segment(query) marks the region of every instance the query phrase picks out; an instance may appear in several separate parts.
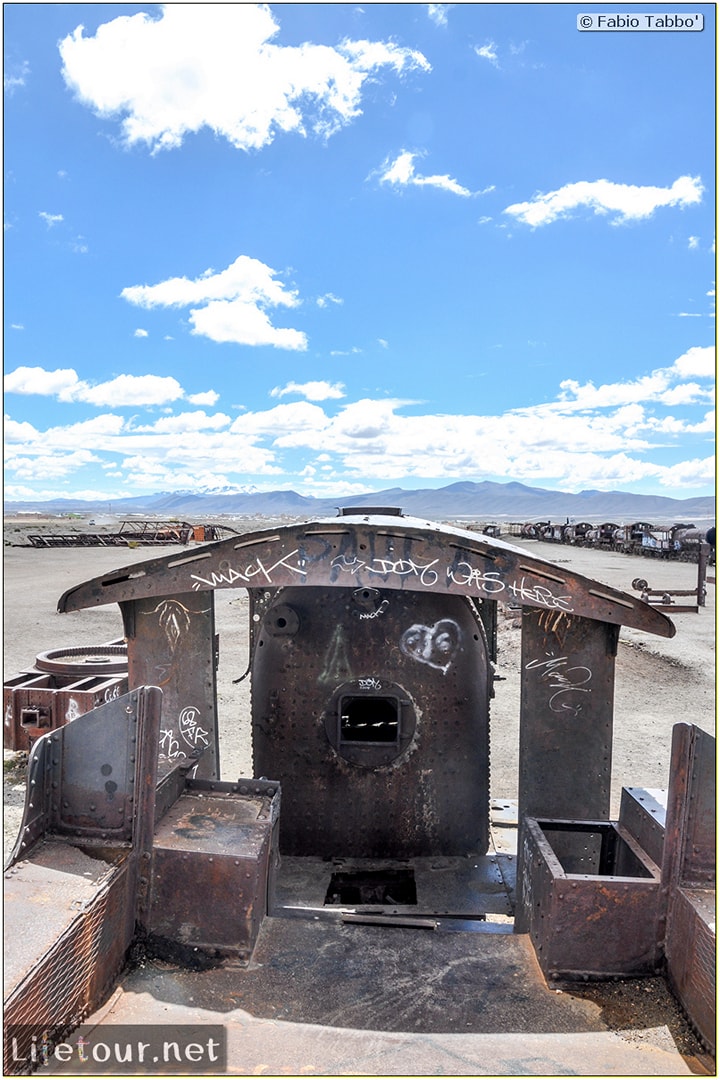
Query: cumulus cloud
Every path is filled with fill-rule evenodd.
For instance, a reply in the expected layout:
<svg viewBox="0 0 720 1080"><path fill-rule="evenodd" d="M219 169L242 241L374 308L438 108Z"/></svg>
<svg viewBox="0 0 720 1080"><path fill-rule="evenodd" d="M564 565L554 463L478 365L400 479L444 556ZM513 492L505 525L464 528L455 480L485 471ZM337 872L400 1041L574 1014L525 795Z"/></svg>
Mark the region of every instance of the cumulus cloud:
<svg viewBox="0 0 720 1080"><path fill-rule="evenodd" d="M305 136L309 130L326 138L360 115L363 89L368 80L376 81L385 68L398 76L411 71L430 71L430 65L422 53L388 42L342 40L336 47L306 43L293 47L272 43L281 29L269 7L262 4L165 4L157 17L144 13L122 16L100 26L94 37L86 37L82 25L59 43L64 79L77 98L102 117L121 119L122 138L127 145L145 143L153 152L180 146L186 136L206 127L238 149L253 150L270 144L278 133L293 132Z"/></svg>
<svg viewBox="0 0 720 1080"><path fill-rule="evenodd" d="M715 349L711 346L692 347L675 361L671 370L684 378L690 376L714 378L716 369L716 358Z"/></svg>
<svg viewBox="0 0 720 1080"><path fill-rule="evenodd" d="M422 155L403 149L393 161L389 156L376 172L370 175L378 177L380 183L389 184L397 188L410 186L438 188L460 196L467 197L477 194L468 189L447 174L424 176L416 173L414 161Z"/></svg>
<svg viewBox="0 0 720 1080"><path fill-rule="evenodd" d="M602 383L563 379L553 400L496 414L430 412L417 401L395 398L347 400L345 385L321 380L286 382L269 392L277 404L230 418L227 412L188 408L162 416L143 416L136 405L131 417L108 411L71 425L42 429L38 424L7 418L5 428L8 470L18 486L7 485L8 494L44 476L82 476L101 467L137 491L247 483L250 475L283 477L282 483L319 491L326 482L332 492L414 478L448 482L489 476L514 477L571 490L655 484L669 491L707 487L712 481L713 460L705 452L712 443L715 427L713 404L714 356L710 347L691 347L671 363L636 378ZM93 389L97 402L138 401L142 383L154 406L182 401L200 405L201 394L187 395L179 384L156 377L118 377L91 389L72 369L19 368L7 376L10 393L52 393L63 400L87 401ZM286 403L282 399L295 393L305 399ZM214 405L214 391L207 391L207 405ZM671 448L674 464L663 465ZM47 458L55 463L42 471Z"/></svg>
<svg viewBox="0 0 720 1080"><path fill-rule="evenodd" d="M75 369L59 369L49 371L41 367L29 367L21 366L6 375L4 381L5 393L56 397L61 402L81 402L97 406L158 406L184 398L185 392L177 380L170 376L142 375L120 375L110 380L95 384L80 379ZM219 397L213 390L203 394L193 396L193 404L214 404Z"/></svg>
<svg viewBox="0 0 720 1080"><path fill-rule="evenodd" d="M148 338L148 331L142 328L137 328L134 332L134 337L139 338Z"/></svg>
<svg viewBox="0 0 720 1080"><path fill-rule="evenodd" d="M223 271L207 270L196 279L174 277L154 285L135 285L124 288L120 295L132 304L148 309L159 307L177 308L190 307L189 319L193 333L216 341L250 346L269 345L279 348L301 351L307 349L307 336L300 330L274 327L266 310L280 306L297 307L300 303L297 291L287 289L277 278L277 272L256 259L242 255Z"/></svg>
<svg viewBox="0 0 720 1080"><path fill-rule="evenodd" d="M53 214L43 211L39 211L37 215L43 219L49 228L64 221L64 218L62 214Z"/></svg>
<svg viewBox="0 0 720 1080"><path fill-rule="evenodd" d="M292 381L282 387L276 386L269 392L271 397L278 398L291 394L298 394L304 396L307 400L316 401L343 398L345 394L344 383L330 383L326 381L318 380L300 384Z"/></svg>
<svg viewBox="0 0 720 1080"><path fill-rule="evenodd" d="M593 182L583 181L569 184L555 191L545 194L537 194L529 201L510 205L503 211L523 223L535 227L546 225L569 215L580 207L590 208L597 215L611 214L611 224L621 224L629 221L649 218L659 207L674 206L683 207L699 203L704 189L699 177L681 176L668 188L621 184L602 179Z"/></svg>

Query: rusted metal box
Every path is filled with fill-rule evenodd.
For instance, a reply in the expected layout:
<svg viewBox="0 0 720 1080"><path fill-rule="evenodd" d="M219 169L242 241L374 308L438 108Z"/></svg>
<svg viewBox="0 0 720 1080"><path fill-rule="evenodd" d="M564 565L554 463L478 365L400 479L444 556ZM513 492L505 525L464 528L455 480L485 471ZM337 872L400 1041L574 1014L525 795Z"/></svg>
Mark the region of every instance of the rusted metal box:
<svg viewBox="0 0 720 1080"><path fill-rule="evenodd" d="M642 975L656 971L662 955L662 936L660 918L661 890L661 870L624 829L613 822L544 820L525 817L522 902L525 918L542 972L551 979Z"/></svg>
<svg viewBox="0 0 720 1080"><path fill-rule="evenodd" d="M128 675L89 675L80 677L76 674L65 675L29 671L14 675L4 682L4 749L27 752L35 740L46 732L62 726L70 720L126 693L128 688Z"/></svg>
<svg viewBox="0 0 720 1080"><path fill-rule="evenodd" d="M152 874L147 930L158 937L216 955L241 960L249 959L267 907L268 883L277 852L276 834L280 799L279 784L267 781L241 780L236 783L189 780L184 791L159 822L154 836Z"/></svg>

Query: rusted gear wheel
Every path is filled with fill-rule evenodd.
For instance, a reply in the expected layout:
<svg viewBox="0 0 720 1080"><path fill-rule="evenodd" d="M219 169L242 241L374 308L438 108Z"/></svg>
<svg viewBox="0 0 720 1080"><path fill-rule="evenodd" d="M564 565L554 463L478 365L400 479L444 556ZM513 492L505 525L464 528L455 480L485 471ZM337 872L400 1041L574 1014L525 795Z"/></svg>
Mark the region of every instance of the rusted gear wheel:
<svg viewBox="0 0 720 1080"><path fill-rule="evenodd" d="M82 646L52 650L39 654L36 658L36 668L40 671L66 675L106 675L125 674L128 668L127 649L126 643L95 646Z"/></svg>

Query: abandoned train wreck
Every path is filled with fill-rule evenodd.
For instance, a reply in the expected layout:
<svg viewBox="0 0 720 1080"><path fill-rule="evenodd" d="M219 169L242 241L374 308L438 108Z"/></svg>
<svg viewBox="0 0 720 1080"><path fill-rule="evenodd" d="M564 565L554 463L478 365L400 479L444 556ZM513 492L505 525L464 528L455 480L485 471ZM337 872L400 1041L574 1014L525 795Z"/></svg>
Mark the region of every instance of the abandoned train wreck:
<svg viewBox="0 0 720 1080"><path fill-rule="evenodd" d="M708 1050L714 1050L714 740L689 723L676 726L666 804L642 788L624 788L619 821L609 821L615 653L621 625L671 638L675 629L667 616L640 600L532 556L498 539L406 517L394 508L344 509L338 517L251 533L113 571L66 591L59 603L61 613L117 602L121 609L128 654L130 692L37 739L31 754L25 819L6 873L6 1028L68 1032L104 1002L120 978L127 993L111 1016L117 1023L149 1021L170 1002L218 1019L236 1007L279 1023L297 1018L292 996L338 997L339 1028L374 1029L383 1008L396 1012L389 1030L475 1033L477 1013L493 1014L487 991L519 976L517 1031L532 1030L533 984L547 1007L564 1008L547 990L569 982L664 973ZM220 781L216 686L215 589L248 589L254 776ZM490 807L490 708L498 601L523 608L517 829L492 818ZM202 959L209 970L174 972L169 990L123 967L139 941L158 955ZM410 1015L407 991L435 978L446 990ZM41 895L45 914L29 939L20 933L30 897ZM460 1013L454 1021L445 977L452 968ZM407 1055L400 1071L416 1071Z"/></svg>

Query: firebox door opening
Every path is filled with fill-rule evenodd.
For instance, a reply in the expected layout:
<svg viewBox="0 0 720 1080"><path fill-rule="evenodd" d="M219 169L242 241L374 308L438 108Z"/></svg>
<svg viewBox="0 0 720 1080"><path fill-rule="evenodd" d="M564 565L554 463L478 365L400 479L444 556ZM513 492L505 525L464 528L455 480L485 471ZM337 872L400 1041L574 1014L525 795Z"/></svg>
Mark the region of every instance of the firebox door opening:
<svg viewBox="0 0 720 1080"><path fill-rule="evenodd" d="M374 769L392 767L411 750L416 731L417 721L416 710L409 695L400 685L373 675L341 684L328 701L324 717L325 734L334 752L345 762L361 768Z"/></svg>
<svg viewBox="0 0 720 1080"><path fill-rule="evenodd" d="M401 725L400 704L396 697L361 695L363 696L342 696L339 701L338 716L338 743L340 747L350 744L378 745L387 747L392 746L399 746Z"/></svg>

